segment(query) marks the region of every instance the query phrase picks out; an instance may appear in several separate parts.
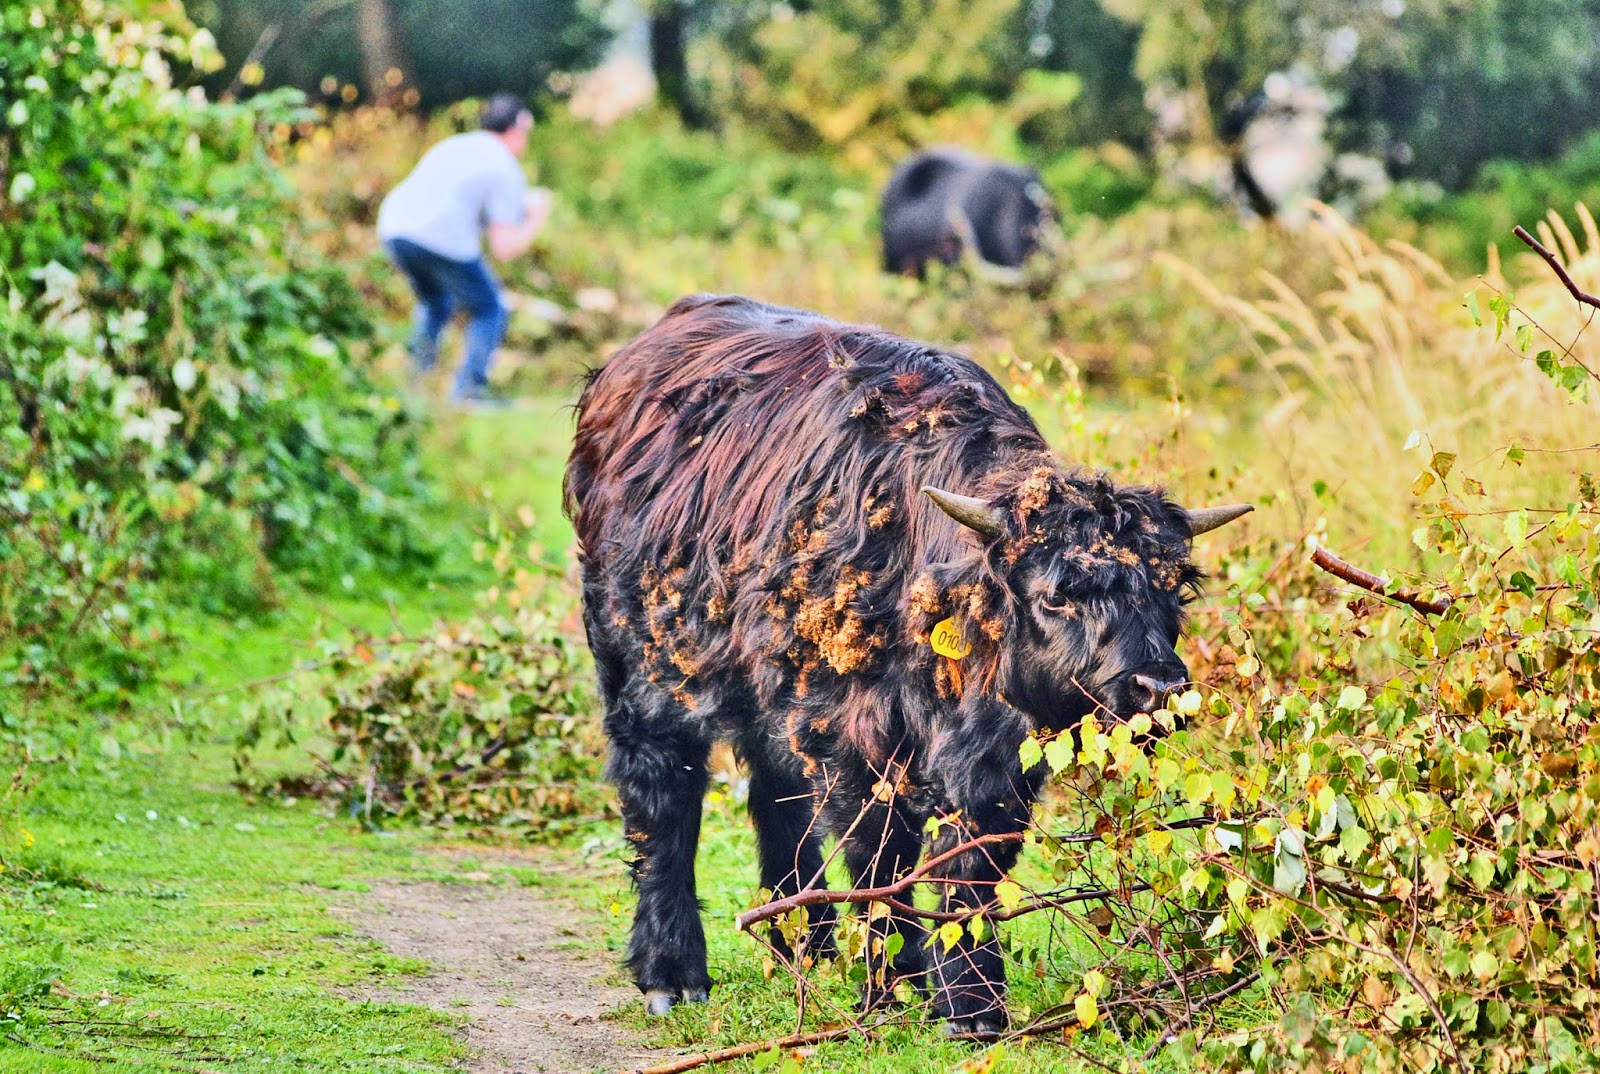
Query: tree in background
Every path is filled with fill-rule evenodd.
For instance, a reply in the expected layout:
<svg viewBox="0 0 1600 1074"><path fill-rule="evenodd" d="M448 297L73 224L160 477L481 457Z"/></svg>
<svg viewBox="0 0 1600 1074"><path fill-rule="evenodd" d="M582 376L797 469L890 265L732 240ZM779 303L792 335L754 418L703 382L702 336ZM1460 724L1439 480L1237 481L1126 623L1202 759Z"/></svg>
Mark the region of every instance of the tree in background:
<svg viewBox="0 0 1600 1074"><path fill-rule="evenodd" d="M898 0L884 4L862 0L817 0L803 8L783 6L763 17L730 16L713 25L720 31L707 64L718 107L768 130L783 143L802 150L841 150L861 162L874 157L893 157L907 147L927 143L939 133L927 120L963 101L1002 101L1010 97L1029 61L1019 0Z"/></svg>
<svg viewBox="0 0 1600 1074"><path fill-rule="evenodd" d="M195 0L190 9L197 20L212 30L230 64L208 84L215 91L240 83L286 86L326 95L330 88L350 103L354 98L346 86L361 85L368 101L397 97L401 88L414 86L417 92L410 100L425 107L439 107L464 98L508 90L533 97L544 92L552 73L585 70L598 60L610 36L595 5L585 0L296 0ZM241 71L254 51L260 66L255 72Z"/></svg>

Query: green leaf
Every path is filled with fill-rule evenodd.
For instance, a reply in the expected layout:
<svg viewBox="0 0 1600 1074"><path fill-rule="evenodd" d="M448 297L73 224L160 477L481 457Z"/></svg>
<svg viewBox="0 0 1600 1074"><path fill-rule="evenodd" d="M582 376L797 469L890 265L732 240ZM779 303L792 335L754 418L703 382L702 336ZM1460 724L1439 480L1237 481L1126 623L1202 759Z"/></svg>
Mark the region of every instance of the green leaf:
<svg viewBox="0 0 1600 1074"><path fill-rule="evenodd" d="M1367 701L1367 694L1362 686L1354 685L1347 685L1341 690L1335 706L1340 710L1350 712L1359 710Z"/></svg>
<svg viewBox="0 0 1600 1074"><path fill-rule="evenodd" d="M1043 756L1054 773L1075 769L1076 756L1071 736L1063 734L1053 739L1043 746Z"/></svg>
<svg viewBox="0 0 1600 1074"><path fill-rule="evenodd" d="M1518 571L1513 573L1508 583L1511 588L1520 592L1529 599L1533 599L1537 593L1535 579L1525 572Z"/></svg>
<svg viewBox="0 0 1600 1074"><path fill-rule="evenodd" d="M1532 344L1533 330L1531 325L1525 323L1518 326L1515 332L1515 339L1517 350L1525 355Z"/></svg>
<svg viewBox="0 0 1600 1074"><path fill-rule="evenodd" d="M1019 750L1019 757L1024 771L1032 770L1044 757L1043 749L1036 737L1030 735L1022 741Z"/></svg>
<svg viewBox="0 0 1600 1074"><path fill-rule="evenodd" d="M1475 884L1480 888L1488 888L1493 883L1496 867L1496 856L1486 851L1480 851L1473 854L1468 865L1468 873Z"/></svg>
<svg viewBox="0 0 1600 1074"><path fill-rule="evenodd" d="M1274 865L1273 888L1286 895L1298 895L1303 888L1307 878L1306 866L1303 858L1294 854L1279 852L1275 858Z"/></svg>
<svg viewBox="0 0 1600 1074"><path fill-rule="evenodd" d="M1270 944L1282 935L1287 926L1287 913L1278 901L1273 902L1254 911L1250 918L1250 927L1263 947Z"/></svg>
<svg viewBox="0 0 1600 1074"><path fill-rule="evenodd" d="M1498 972L1500 963L1495 954L1487 950L1481 950L1472 955L1469 965L1473 974L1482 980L1486 981L1496 976Z"/></svg>
<svg viewBox="0 0 1600 1074"><path fill-rule="evenodd" d="M1465 305L1475 327L1481 327L1483 323L1478 301L1477 292L1475 290L1467 293L1465 297Z"/></svg>
<svg viewBox="0 0 1600 1074"><path fill-rule="evenodd" d="M1507 294L1499 294L1490 299L1489 307L1495 319L1495 340L1498 342L1508 324L1513 307L1512 297Z"/></svg>
<svg viewBox="0 0 1600 1074"><path fill-rule="evenodd" d="M1190 804L1198 807L1208 800L1211 795L1213 788L1210 775L1204 772L1193 772L1184 780L1184 790L1185 796Z"/></svg>
<svg viewBox="0 0 1600 1074"><path fill-rule="evenodd" d="M1520 549L1526 539L1529 519L1527 511L1515 511L1505 517L1503 524L1504 531L1507 539L1513 549Z"/></svg>

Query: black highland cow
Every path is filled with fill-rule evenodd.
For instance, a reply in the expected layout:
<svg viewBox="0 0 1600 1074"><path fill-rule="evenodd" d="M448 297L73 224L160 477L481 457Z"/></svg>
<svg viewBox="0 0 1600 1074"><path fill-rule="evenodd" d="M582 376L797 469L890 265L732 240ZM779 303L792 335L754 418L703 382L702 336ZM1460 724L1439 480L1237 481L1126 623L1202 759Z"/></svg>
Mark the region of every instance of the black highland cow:
<svg viewBox="0 0 1600 1074"><path fill-rule="evenodd" d="M653 1014L706 997L710 986L693 870L712 741L729 740L750 770L750 810L759 838L762 885L783 896L820 880L824 831L846 835L844 857L860 885L884 884L915 867L927 817L946 816L935 851L986 833L1019 833L1029 822L1041 775L1022 772L1017 749L1030 730L1070 728L1093 709L1119 719L1154 708L1189 675L1175 651L1186 597L1200 577L1188 558L1190 537L1250 508L1187 511L1152 490L1062 469L1026 413L971 360L883 332L736 297L686 297L595 374L583 393L564 495L580 539L585 622L596 665L611 747L607 773L618 789L640 897L627 960ZM874 935L904 934L890 966L873 943L865 1003L887 1000L898 978L929 986L952 1031L992 1029L1004 1024L1004 973L997 941L964 939L931 966L916 922L894 916L874 923ZM941 871L947 908L982 907L1017 855L1010 843L956 856ZM971 651L954 660L930 649L931 629L954 616ZM813 918L812 949L827 945L831 910Z"/></svg>
<svg viewBox="0 0 1600 1074"><path fill-rule="evenodd" d="M1023 283L1022 266L1056 231L1056 210L1034 169L996 162L953 149L929 149L911 156L895 168L880 199L884 271L922 277L930 260L953 264L966 260L981 274L1000 283Z"/></svg>

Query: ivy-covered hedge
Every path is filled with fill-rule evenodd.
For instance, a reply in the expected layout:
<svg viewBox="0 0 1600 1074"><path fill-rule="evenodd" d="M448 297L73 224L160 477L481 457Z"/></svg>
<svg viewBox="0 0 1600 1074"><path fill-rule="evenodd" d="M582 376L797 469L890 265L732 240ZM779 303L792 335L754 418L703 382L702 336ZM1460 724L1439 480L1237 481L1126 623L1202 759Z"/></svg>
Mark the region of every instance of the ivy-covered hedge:
<svg viewBox="0 0 1600 1074"><path fill-rule="evenodd" d="M413 416L369 380L364 365L371 326L344 275L300 241L290 189L265 149L264 131L297 115L297 98L273 94L244 105L215 104L183 84L219 63L208 33L193 29L175 4L108 4L93 0L40 0L0 8L0 487L0 721L26 700L65 689L108 699L137 682L161 633L155 594L220 611L248 608L270 597L273 570L295 570L311 582L417 556L424 547L410 513L422 493Z"/></svg>

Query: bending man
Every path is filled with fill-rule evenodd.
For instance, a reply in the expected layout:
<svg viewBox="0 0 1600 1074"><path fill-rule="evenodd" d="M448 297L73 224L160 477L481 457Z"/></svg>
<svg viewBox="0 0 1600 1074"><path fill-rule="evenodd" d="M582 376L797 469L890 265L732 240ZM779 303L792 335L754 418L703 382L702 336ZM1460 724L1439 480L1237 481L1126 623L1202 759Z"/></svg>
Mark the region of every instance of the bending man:
<svg viewBox="0 0 1600 1074"><path fill-rule="evenodd" d="M379 211L378 234L391 258L405 274L418 302L410 350L414 371L420 376L435 367L440 335L458 308L469 316L463 357L451 398L467 406L499 403L488 391L488 373L509 319L500 288L482 253L484 237L494 258L504 261L523 254L548 218L551 199L547 189L529 190L519 160L527 145L534 118L520 98L505 93L491 98L483 108L480 131L451 136L433 147L384 201Z"/></svg>

